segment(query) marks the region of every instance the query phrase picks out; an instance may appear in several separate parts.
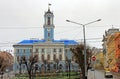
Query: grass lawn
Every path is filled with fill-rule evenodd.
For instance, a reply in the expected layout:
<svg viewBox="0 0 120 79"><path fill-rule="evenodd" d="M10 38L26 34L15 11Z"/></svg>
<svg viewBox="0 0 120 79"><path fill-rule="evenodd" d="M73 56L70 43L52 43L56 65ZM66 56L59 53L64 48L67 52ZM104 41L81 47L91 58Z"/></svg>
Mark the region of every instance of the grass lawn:
<svg viewBox="0 0 120 79"><path fill-rule="evenodd" d="M34 77L33 79L76 79L76 78L80 78L80 76L79 73L73 72L70 73L70 76L68 76L69 73L68 72L62 72L57 74L56 76L44 76L44 77L42 77L40 76L40 77ZM25 76L25 74L22 75L22 76L19 76L17 75L18 76L12 79L29 79L28 77L24 77ZM27 74L26 75L27 75Z"/></svg>

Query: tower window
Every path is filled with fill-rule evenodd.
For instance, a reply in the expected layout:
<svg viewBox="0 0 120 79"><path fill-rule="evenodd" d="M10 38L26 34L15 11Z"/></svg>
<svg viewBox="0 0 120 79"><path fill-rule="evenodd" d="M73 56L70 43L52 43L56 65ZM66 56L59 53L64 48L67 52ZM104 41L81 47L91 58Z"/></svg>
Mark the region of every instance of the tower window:
<svg viewBox="0 0 120 79"><path fill-rule="evenodd" d="M50 37L50 33L48 33L48 37Z"/></svg>
<svg viewBox="0 0 120 79"><path fill-rule="evenodd" d="M50 25L50 17L48 17L48 25Z"/></svg>

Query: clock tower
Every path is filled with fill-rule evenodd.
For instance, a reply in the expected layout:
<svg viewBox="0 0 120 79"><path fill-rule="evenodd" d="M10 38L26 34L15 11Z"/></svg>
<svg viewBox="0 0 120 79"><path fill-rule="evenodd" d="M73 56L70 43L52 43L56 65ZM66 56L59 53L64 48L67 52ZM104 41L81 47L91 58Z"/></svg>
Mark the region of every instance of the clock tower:
<svg viewBox="0 0 120 79"><path fill-rule="evenodd" d="M49 11L45 12L44 16L44 20L45 22L43 26L44 30L44 40L49 41L55 40L54 39L54 27L55 27L53 23L53 20L54 16L52 12L50 10L50 5L48 6L48 10Z"/></svg>

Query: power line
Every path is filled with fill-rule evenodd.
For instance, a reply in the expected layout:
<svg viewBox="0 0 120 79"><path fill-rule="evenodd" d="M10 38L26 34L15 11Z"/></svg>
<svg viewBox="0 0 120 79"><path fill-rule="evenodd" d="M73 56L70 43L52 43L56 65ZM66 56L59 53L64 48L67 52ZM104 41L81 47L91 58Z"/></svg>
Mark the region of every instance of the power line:
<svg viewBox="0 0 120 79"><path fill-rule="evenodd" d="M25 29L38 28L42 28L44 27L36 26L18 26L12 27L14 26L10 27L12 26L3 26L5 27L1 26L3 27L0 26L0 29ZM59 26L55 25L58 26L55 28L64 28L62 27L67 28L69 29L70 28L81 28L79 27L83 28L80 26L61 26L57 25ZM100 25L98 26L89 26L86 28L91 27L95 27L93 28L102 27L113 27L110 25ZM120 25L114 25L114 27L120 27Z"/></svg>

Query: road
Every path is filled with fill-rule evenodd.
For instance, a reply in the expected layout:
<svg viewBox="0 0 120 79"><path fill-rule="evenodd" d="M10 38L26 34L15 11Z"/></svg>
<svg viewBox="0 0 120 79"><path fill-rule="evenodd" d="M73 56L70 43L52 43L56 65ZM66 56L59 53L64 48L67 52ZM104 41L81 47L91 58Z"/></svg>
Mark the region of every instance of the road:
<svg viewBox="0 0 120 79"><path fill-rule="evenodd" d="M3 79L13 79L15 76L13 71L6 73L3 74ZM0 74L0 79L1 79L1 75Z"/></svg>
<svg viewBox="0 0 120 79"><path fill-rule="evenodd" d="M88 79L117 79L113 77L114 78L104 78L104 71L100 70L93 70L95 71L88 70ZM119 78L118 77L118 79L119 79Z"/></svg>

